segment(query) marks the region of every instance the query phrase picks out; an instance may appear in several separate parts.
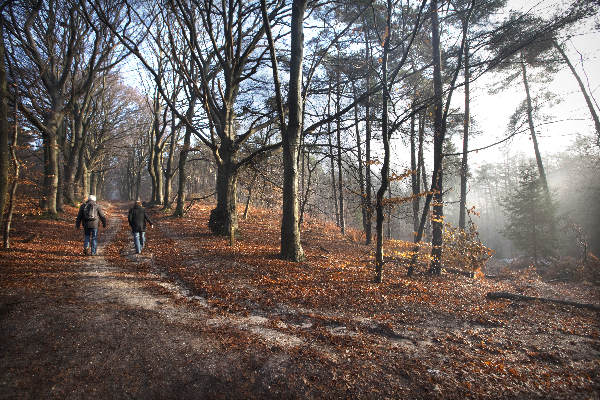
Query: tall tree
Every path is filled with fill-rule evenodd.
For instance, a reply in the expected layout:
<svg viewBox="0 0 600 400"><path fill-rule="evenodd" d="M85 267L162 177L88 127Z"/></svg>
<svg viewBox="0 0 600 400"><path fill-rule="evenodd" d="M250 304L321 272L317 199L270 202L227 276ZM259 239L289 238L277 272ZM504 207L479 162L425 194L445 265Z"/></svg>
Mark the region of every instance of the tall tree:
<svg viewBox="0 0 600 400"><path fill-rule="evenodd" d="M382 139L384 152L381 173L381 183L376 195L376 233L377 239L375 253L375 276L374 280L378 283L382 281L383 257L383 234L384 212L384 197L389 188L390 158L391 157L390 144L391 136L403 122L410 118L410 112L403 118L390 123L388 105L391 98L390 94L393 87L397 82L397 74L405 64L411 51L412 45L421 26L421 17L427 2L424 0L416 11L409 8L400 8L399 25L405 26L407 30L399 35L392 30L392 18L394 14L395 3L389 0L385 6L386 18L385 30L380 38L383 46L383 51L381 59L381 83L383 104L382 113ZM390 74L388 71L388 58L391 53L391 38L399 36L402 43L397 64Z"/></svg>
<svg viewBox="0 0 600 400"><path fill-rule="evenodd" d="M281 142L269 142L266 147L256 148L247 145L254 134L262 130L272 122L272 117L266 110L255 107L260 101L246 101L239 103L241 96L249 93L251 86L255 98L261 92L259 87L253 85L253 80L263 63L267 49L258 45L265 35L258 1L246 2L237 1L217 2L168 0L162 8L147 7L140 11L135 4L123 0L130 16L135 16L135 23L125 26L110 24L107 10L96 6L95 11L126 46L155 78L159 75L157 69L147 59L139 47L147 34L152 34L150 23L158 19L164 21L169 45L164 48L187 90L194 93L204 112L202 123L187 119L185 115L171 100L162 83L158 87L159 92L168 106L186 126L190 128L197 139L211 150L217 168L216 191L217 203L210 216L209 227L216 234L226 235L237 231L237 178L241 169L247 166L258 156L281 147ZM281 16L287 11L286 4L273 2L274 7L268 17L272 23L279 24ZM242 114L247 118L239 119Z"/></svg>
<svg viewBox="0 0 600 400"><path fill-rule="evenodd" d="M457 16L466 37L464 49L464 105L463 128L463 144L462 149L461 172L459 207L459 228L464 230L466 223L466 212L467 182L469 174L468 162L470 125L471 116L470 111L471 49L472 41L477 48L476 38L472 38L469 32L472 27L479 27L476 36L490 29L490 16L506 4L506 0L498 0L478 1L473 4L473 10L469 12L468 4L469 0L457 0L455 6L457 9Z"/></svg>
<svg viewBox="0 0 600 400"><path fill-rule="evenodd" d="M383 260L383 231L384 213L383 198L389 186L390 138L388 100L389 100L388 75L388 58L390 50L390 37L392 33L391 19L393 10L392 1L388 0L386 10L386 28L383 39L383 51L381 64L382 94L383 103L382 116L382 138L384 150L384 157L381 172L381 183L376 195L376 237L377 237L375 258L376 268L375 282L379 284L382 280Z"/></svg>
<svg viewBox="0 0 600 400"><path fill-rule="evenodd" d="M3 13L0 13L0 227L3 219L9 184L8 178L9 166L9 139L8 108L8 101L9 95L7 81L7 73L5 64L4 33L4 22ZM0 12L2 12L5 5L3 3Z"/></svg>
<svg viewBox="0 0 600 400"><path fill-rule="evenodd" d="M442 237L443 211L442 148L446 131L443 119L443 92L441 66L440 31L439 27L438 6L437 0L431 0L431 25L434 99L433 106L434 121L433 125L434 129L434 158L432 191L434 192L433 197L434 205L433 203L432 225L433 229L432 236L432 249L431 253L432 257L430 272L437 274L441 274Z"/></svg>
<svg viewBox="0 0 600 400"><path fill-rule="evenodd" d="M278 68L274 44L268 19L265 0L261 0L261 8L268 39L274 80L276 92L277 110L282 137L284 177L283 192L283 211L281 227L281 258L292 261L302 261L305 257L300 241L298 198L298 161L303 121L302 83L302 67L304 55L304 45L303 22L307 0L293 0L292 6L291 29L291 49L289 87L287 104L288 112L288 123L285 122Z"/></svg>
<svg viewBox="0 0 600 400"><path fill-rule="evenodd" d="M339 225L342 234L345 234L345 223L344 200L344 182L342 170L342 147L341 132L342 132L340 111L341 105L341 83L340 79L341 73L341 65L340 48L339 41L336 45L336 63L337 63L335 72L336 88L336 112L337 116L336 121L337 156L338 185L339 207Z"/></svg>
<svg viewBox="0 0 600 400"><path fill-rule="evenodd" d="M42 134L44 151L44 167L43 192L40 204L42 209L51 215L57 214L57 204L59 173L59 140L60 130L67 112L70 99L79 97L92 84L95 72L112 67L120 59L111 57L115 49L114 37L105 30L92 25L83 15L80 3L74 0L60 2L43 0L31 1L15 1L8 4L7 35L11 43L10 56L11 63L15 66L15 74L23 100L19 106L26 117ZM111 19L114 24L118 24L120 20L120 13L112 12ZM78 75L73 75L75 71L80 71Z"/></svg>

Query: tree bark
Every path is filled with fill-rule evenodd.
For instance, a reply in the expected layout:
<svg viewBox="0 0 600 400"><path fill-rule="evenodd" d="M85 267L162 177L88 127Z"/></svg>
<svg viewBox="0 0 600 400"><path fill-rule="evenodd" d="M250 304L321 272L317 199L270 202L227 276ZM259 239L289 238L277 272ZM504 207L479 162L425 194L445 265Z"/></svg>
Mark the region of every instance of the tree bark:
<svg viewBox="0 0 600 400"><path fill-rule="evenodd" d="M420 185L418 171L417 153L415 139L416 134L415 127L415 117L414 113L411 117L410 128L410 140L411 162L411 184L413 199L412 198L413 220L413 235L416 235L419 223L419 215L420 201L418 195L420 192Z"/></svg>
<svg viewBox="0 0 600 400"><path fill-rule="evenodd" d="M299 150L303 111L302 96L302 70L304 43L303 28L303 21L307 0L293 0L291 26L291 45L290 76L288 98L289 119L287 129L282 136L283 148L284 182L283 187L283 211L281 229L281 258L298 262L304 260L305 256L300 241L298 198L298 186L297 159Z"/></svg>
<svg viewBox="0 0 600 400"><path fill-rule="evenodd" d="M187 176L186 167L187 158L189 153L192 132L191 128L186 126L186 131L185 131L183 147L180 152L178 164L178 182L177 205L174 214L176 216L182 217L184 213L184 204L187 190L186 189Z"/></svg>
<svg viewBox="0 0 600 400"><path fill-rule="evenodd" d="M338 184L339 208L339 224L342 234L345 234L345 224L344 205L343 182L342 164L341 141L341 116L337 116L336 121L337 154ZM336 71L336 114L339 114L340 110L341 95L340 90L340 71L339 45L338 46L338 65Z"/></svg>
<svg viewBox="0 0 600 400"><path fill-rule="evenodd" d="M58 177L57 184L56 207L58 212L63 212L64 206L64 181L65 159L65 155L66 131L67 129L64 118L60 126L57 135L58 146L57 153L57 167Z"/></svg>
<svg viewBox="0 0 600 400"><path fill-rule="evenodd" d="M432 53L433 65L434 107L434 170L437 175L437 180L434 176L432 188L433 192L432 241L430 273L438 275L441 275L441 263L443 239L442 235L443 231L443 196L442 149L444 137L443 114L443 93L441 69L440 37L437 0L431 0Z"/></svg>
<svg viewBox="0 0 600 400"><path fill-rule="evenodd" d="M227 143L223 143L219 150L219 154L221 161L217 166L216 190L217 204L215 208L211 211L209 221L209 227L214 234L230 236L232 231L235 236L238 228L237 215L237 179L238 171L236 165L232 159L232 153L228 148Z"/></svg>
<svg viewBox="0 0 600 400"><path fill-rule="evenodd" d="M258 172L255 172L253 176L249 185L248 190L246 201L243 214L243 219L246 220L248 216L249 207L251 203L253 189L256 181L258 177Z"/></svg>
<svg viewBox="0 0 600 400"><path fill-rule="evenodd" d="M84 200L88 198L90 194L90 173L88 170L87 166L84 161L81 176L82 196Z"/></svg>
<svg viewBox="0 0 600 400"><path fill-rule="evenodd" d="M154 169L154 175L156 188L155 189L155 196L154 203L161 206L164 202L164 186L163 163L163 147L160 143L160 138L157 137L155 141L155 147L153 155L154 157L153 167Z"/></svg>
<svg viewBox="0 0 600 400"><path fill-rule="evenodd" d="M72 143L69 150L67 159L64 170L64 190L65 202L72 205L75 205L75 182L78 163L81 152L81 148L83 145L83 123L77 107L74 111L72 116L73 120L72 125Z"/></svg>
<svg viewBox="0 0 600 400"><path fill-rule="evenodd" d="M459 204L459 229L464 230L466 225L466 203L467 189L468 167L468 145L470 121L470 66L469 47L467 43L465 47L464 56L464 71L465 87L464 85L465 96L464 100L465 104L463 126L463 145L461 165L460 197Z"/></svg>
<svg viewBox="0 0 600 400"><path fill-rule="evenodd" d="M327 123L328 137L329 150L330 166L330 170L332 193L332 197L335 211L336 225L340 228L340 217L338 200L336 184L335 171L335 164L333 150L332 140L331 123L329 122ZM327 110L329 116L331 114L330 110L331 96L331 85L328 91L328 101Z"/></svg>
<svg viewBox="0 0 600 400"><path fill-rule="evenodd" d="M10 148L10 153L13 170L12 182L11 180L8 202L8 207L4 221L2 226L3 230L3 245L5 249L10 248L10 232L12 221L12 217L14 212L16 201L16 195L21 165L16 154L16 149L18 141L18 122L17 101L15 101L14 126L12 141Z"/></svg>
<svg viewBox="0 0 600 400"><path fill-rule="evenodd" d="M384 150L384 155L381 173L381 184L376 195L376 234L377 238L376 245L376 268L374 281L377 283L382 283L382 273L384 260L383 257L383 248L384 196L389 184L389 165L390 155L388 117L388 83L387 66L389 50L389 37L391 33L391 19L392 5L391 0L387 0L387 11L386 22L388 35L385 35L382 58L382 94L383 98L382 121L382 138Z"/></svg>
<svg viewBox="0 0 600 400"><path fill-rule="evenodd" d="M424 156L424 141L425 127L426 111L419 112L418 135L417 170L417 174L418 182L420 178L420 180L423 190L427 190L428 186L427 184L428 180L425 167ZM425 216L427 224L430 224L430 219ZM431 227L427 226L427 231L429 231Z"/></svg>
<svg viewBox="0 0 600 400"><path fill-rule="evenodd" d="M312 178L312 174L317 165L315 163L315 167L311 168L310 163L310 152L307 152L307 162L306 160L308 173L306 179L306 185L303 189L302 196L303 196L300 209L299 223L299 227L302 227L303 220L305 213L305 209L310 197L311 192Z"/></svg>
<svg viewBox="0 0 600 400"><path fill-rule="evenodd" d="M0 222L2 221L4 214L9 184L8 178L9 162L9 149L8 140L9 136L8 113L8 92L6 72L5 61L4 36L3 29L3 18L0 18Z"/></svg>
<svg viewBox="0 0 600 400"><path fill-rule="evenodd" d="M363 229L366 234L367 228L367 209L368 205L366 202L365 184L364 179L363 163L360 132L359 125L358 104L355 104L354 108L355 130L356 138L358 169L359 175L360 199L362 219ZM357 94L356 89L353 82L353 92L355 99Z"/></svg>
<svg viewBox="0 0 600 400"><path fill-rule="evenodd" d="M545 171L542 160L541 154L539 148L533 120L533 109L532 102L527 74L526 66L523 54L521 52L521 58L520 62L523 82L526 94L526 105L528 126L529 126L531 137L533 142L536 161L541 182L548 197L550 196L550 193Z"/></svg>
<svg viewBox="0 0 600 400"><path fill-rule="evenodd" d="M58 171L58 148L57 131L63 117L53 112L47 120L45 125L47 128L43 136L44 141L43 145L45 158L44 163L44 170L43 191L41 205L42 209L50 216L57 216L57 210Z"/></svg>
<svg viewBox="0 0 600 400"><path fill-rule="evenodd" d="M164 192L164 196L163 209L166 209L170 207L170 203L172 184L174 174L173 170L175 147L177 142L176 125L175 120L175 116L173 113L172 117L171 128L171 134L165 174Z"/></svg>
<svg viewBox="0 0 600 400"><path fill-rule="evenodd" d="M372 222L371 224L373 210L372 203L371 163L371 106L370 101L371 97L369 94L365 100L365 184L365 193L366 215L365 240L365 245L370 245L372 240ZM370 67L371 61L371 53L368 35L368 30L365 29L365 57L368 68L368 71L366 77L366 93L370 93L371 88L370 81L371 71Z"/></svg>
<svg viewBox="0 0 600 400"><path fill-rule="evenodd" d="M75 193L74 197L80 196L84 201L88 193L85 192L84 179L84 175L86 172L85 149L85 137L82 133L82 142L78 152L77 159L77 169L75 175L73 186L74 193Z"/></svg>
<svg viewBox="0 0 600 400"><path fill-rule="evenodd" d="M97 183L97 174L95 171L91 171L89 175L90 176L89 181L89 194L93 195L97 195L96 191Z"/></svg>
<svg viewBox="0 0 600 400"><path fill-rule="evenodd" d="M151 191L150 202L155 203L156 199L156 178L154 164L155 159L154 155L155 147L154 143L155 133L155 129L157 129L157 123L153 122L153 129L149 132L150 140L148 146L148 156L147 169L151 179ZM156 113L154 118L157 118Z"/></svg>

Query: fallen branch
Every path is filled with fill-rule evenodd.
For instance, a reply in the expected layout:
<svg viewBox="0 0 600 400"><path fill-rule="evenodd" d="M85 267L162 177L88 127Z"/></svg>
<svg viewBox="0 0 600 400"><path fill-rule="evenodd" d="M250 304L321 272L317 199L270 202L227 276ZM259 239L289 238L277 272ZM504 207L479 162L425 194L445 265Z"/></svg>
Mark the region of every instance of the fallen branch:
<svg viewBox="0 0 600 400"><path fill-rule="evenodd" d="M207 195L195 194L191 194L187 196L186 197L186 201L189 201L189 205L187 207L184 211L184 215L188 213L190 209L196 201L201 201L211 197L215 195L217 193L215 192L212 193Z"/></svg>
<svg viewBox="0 0 600 400"><path fill-rule="evenodd" d="M594 304L582 303L572 301L539 297L528 296L522 295L506 292L488 292L485 297L489 300L506 299L516 301L538 301L546 303L552 303L572 306L578 308L583 308L590 309L596 311L600 311L600 306Z"/></svg>

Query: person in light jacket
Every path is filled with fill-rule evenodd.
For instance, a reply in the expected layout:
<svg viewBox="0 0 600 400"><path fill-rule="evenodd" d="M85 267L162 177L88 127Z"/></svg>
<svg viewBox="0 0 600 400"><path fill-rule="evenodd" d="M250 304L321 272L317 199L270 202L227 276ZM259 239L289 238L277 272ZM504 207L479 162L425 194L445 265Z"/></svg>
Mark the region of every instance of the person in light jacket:
<svg viewBox="0 0 600 400"><path fill-rule="evenodd" d="M145 244L146 240L145 236L146 226L146 222L148 222L152 228L153 227L153 223L147 215L141 201L137 200L134 204L133 207L129 209L128 216L128 221L131 228L133 237L136 254L140 254Z"/></svg>

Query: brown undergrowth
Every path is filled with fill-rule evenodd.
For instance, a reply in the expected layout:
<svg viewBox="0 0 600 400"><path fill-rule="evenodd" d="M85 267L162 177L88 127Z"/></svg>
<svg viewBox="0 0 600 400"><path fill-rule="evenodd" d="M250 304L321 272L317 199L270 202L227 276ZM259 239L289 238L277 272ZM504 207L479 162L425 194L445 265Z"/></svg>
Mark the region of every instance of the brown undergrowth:
<svg viewBox="0 0 600 400"><path fill-rule="evenodd" d="M279 260L279 216L268 210L252 209L248 220L240 220L241 235L232 247L226 238L211 236L207 227L210 205L195 205L185 218L174 218L158 210L150 211L156 227L147 230L148 244L141 256L134 256L124 205L107 209L117 230L103 252L102 261L82 268L81 233L74 230L75 208L68 208L59 219L50 220L22 212L15 225L12 250L1 253L0 316L8 340L2 360L0 392L4 397L46 398L51 388L60 388L61 393L102 393L97 397L262 398L598 398L600 349L598 312L561 305L485 300L488 291L500 291L598 304L598 287L564 282L546 283L532 272L489 279L450 275L432 277L421 273L407 279L405 265L389 263L384 267L384 284L373 284L372 248L356 241L356 231L342 237L335 225L308 218L301 230L307 261L295 263ZM61 334L49 322L33 331L30 324L47 316L58 326L72 326ZM66 321L60 320L64 302L78 307ZM105 362L96 372L85 366L90 357ZM56 372L71 364L80 365L71 373L56 379ZM109 364L98 354L108 350L116 352ZM72 338L83 347L65 346L65 336ZM55 356L42 356L38 349L48 349ZM45 380L31 380L35 374L47 375ZM92 321L100 327L83 330Z"/></svg>
<svg viewBox="0 0 600 400"><path fill-rule="evenodd" d="M206 225L210 205L196 205L184 219L155 215L166 237L156 238L155 252L156 262L187 282L216 309L224 313L234 313L267 315L280 330L300 337L308 342L335 347L330 352L337 355L331 373L344 376L343 382L356 390L382 390L387 395L398 392L407 384L410 392L439 397L480 397L543 396L551 392L555 397L594 396L598 389L599 326L595 312L535 303L525 304L486 300L485 293L492 291L508 291L535 296L559 298L585 302L598 302L598 289L592 286L565 283L550 285L541 281L538 276L525 276L507 280L492 280L450 275L436 278L421 274L407 279L405 266L390 264L385 267L384 284L373 284L372 248L340 235L334 224L308 219L303 227L302 235L307 261L300 263L287 262L279 259L279 217L268 210L252 209L248 220L240 220L241 237L232 248L226 238L211 236ZM342 389L334 378L328 385L333 394ZM317 351L312 356L324 360L328 352ZM338 365L341 360L351 360L348 364Z"/></svg>

